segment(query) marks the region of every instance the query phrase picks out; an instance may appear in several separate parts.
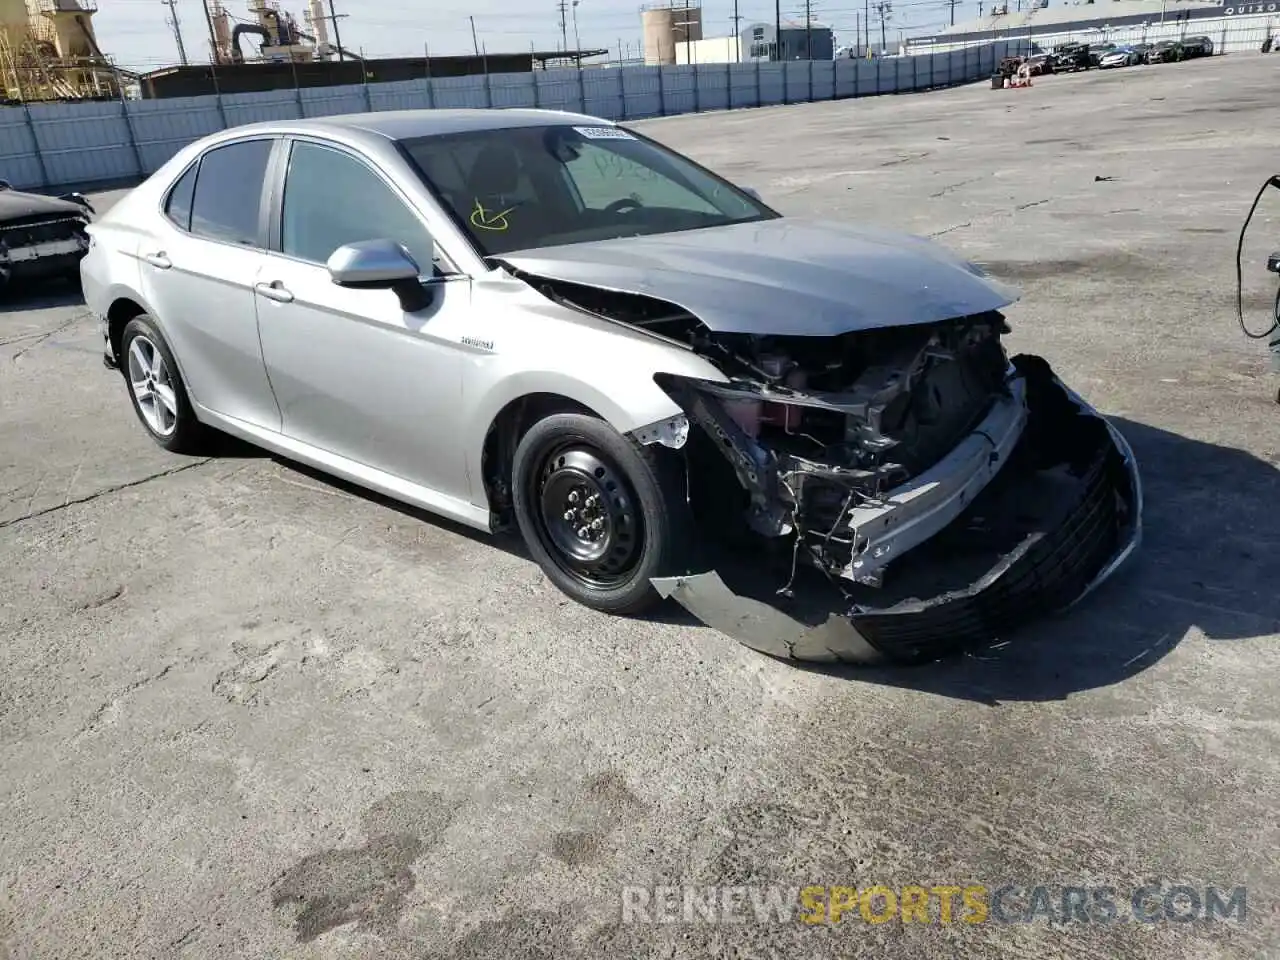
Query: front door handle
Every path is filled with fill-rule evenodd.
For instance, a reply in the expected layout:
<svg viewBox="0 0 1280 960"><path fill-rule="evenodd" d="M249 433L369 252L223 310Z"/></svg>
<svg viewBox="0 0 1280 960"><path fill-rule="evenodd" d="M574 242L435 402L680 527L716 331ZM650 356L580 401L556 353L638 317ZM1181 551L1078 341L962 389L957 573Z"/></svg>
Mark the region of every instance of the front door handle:
<svg viewBox="0 0 1280 960"><path fill-rule="evenodd" d="M256 291L263 296L275 301L283 303L288 303L294 301L294 295L279 281L275 281L269 284L267 283L258 283L255 287Z"/></svg>
<svg viewBox="0 0 1280 960"><path fill-rule="evenodd" d="M149 253L143 255L143 259L151 265L157 268L166 270L172 268L172 262L164 251Z"/></svg>

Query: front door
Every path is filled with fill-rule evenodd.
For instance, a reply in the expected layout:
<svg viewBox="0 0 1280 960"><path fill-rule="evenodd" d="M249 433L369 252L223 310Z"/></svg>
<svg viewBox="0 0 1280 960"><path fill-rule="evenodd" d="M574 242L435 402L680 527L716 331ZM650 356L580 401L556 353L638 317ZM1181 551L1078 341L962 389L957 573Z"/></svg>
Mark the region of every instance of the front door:
<svg viewBox="0 0 1280 960"><path fill-rule="evenodd" d="M402 195L366 160L342 149L300 139L292 144L282 195L278 251L268 255L257 284L260 339L267 370L282 416L282 433L293 439L458 500L469 500L464 448L455 419L461 397L462 355L458 348L471 299L470 279L432 279L434 246L424 223ZM433 293L431 304L421 311L405 313L393 291L344 289L333 283L325 265L334 250L347 243L390 238L403 244L418 263Z"/></svg>
<svg viewBox="0 0 1280 960"><path fill-rule="evenodd" d="M254 288L266 258L261 214L265 182L274 139L258 138L216 147L204 154L172 187L166 199L162 227L142 239L138 250L144 295L179 362L191 399L213 412L273 431L280 428L280 416L268 381L259 345Z"/></svg>

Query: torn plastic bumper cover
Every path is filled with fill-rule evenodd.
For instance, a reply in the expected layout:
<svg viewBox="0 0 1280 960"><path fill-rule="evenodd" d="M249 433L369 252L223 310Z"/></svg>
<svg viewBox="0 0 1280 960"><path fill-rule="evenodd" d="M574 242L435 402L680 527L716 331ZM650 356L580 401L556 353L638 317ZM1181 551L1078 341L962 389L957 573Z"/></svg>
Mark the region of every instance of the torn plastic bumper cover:
<svg viewBox="0 0 1280 960"><path fill-rule="evenodd" d="M827 577L822 588L835 592L833 605L804 611L783 592L740 590L727 568L653 580L659 594L673 598L704 623L765 654L806 661L921 662L980 645L1042 615L1071 607L1105 580L1132 555L1141 541L1143 500L1141 481L1133 453L1123 436L1092 407L1062 383L1042 359L1022 356L1014 361L1025 380L1027 424L1014 449L979 495L934 537L889 562L883 582L873 586Z"/></svg>

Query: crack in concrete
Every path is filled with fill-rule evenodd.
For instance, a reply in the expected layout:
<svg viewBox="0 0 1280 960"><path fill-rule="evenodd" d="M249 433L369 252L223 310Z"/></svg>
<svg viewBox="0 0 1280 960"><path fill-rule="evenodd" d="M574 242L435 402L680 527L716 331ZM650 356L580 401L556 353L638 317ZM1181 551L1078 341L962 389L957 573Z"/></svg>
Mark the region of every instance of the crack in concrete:
<svg viewBox="0 0 1280 960"><path fill-rule="evenodd" d="M83 321L92 317L91 313L87 311L82 311L53 329L45 333L16 338L5 343L11 343L20 342L26 339L32 339L36 340L18 351L9 359L14 363L27 353L40 346L49 339Z"/></svg>
<svg viewBox="0 0 1280 960"><path fill-rule="evenodd" d="M103 489L79 498L67 500L60 504L39 510L33 511L9 520L0 521L0 529L4 529L29 520L35 519L67 509L69 507L88 503L108 495L143 485L157 479L161 479L187 471L211 462L215 458L208 457L138 479Z"/></svg>
<svg viewBox="0 0 1280 960"><path fill-rule="evenodd" d="M117 710L124 699L146 686L162 679L172 671L174 664L167 664L159 672L140 679L128 685L119 693L98 707L90 716L88 720L79 733L80 739L95 732L105 722L109 722L108 717L113 711Z"/></svg>
<svg viewBox="0 0 1280 960"><path fill-rule="evenodd" d="M986 178L984 177L975 177L952 184L944 186L941 190L930 195L931 198L938 198L943 196L950 192L966 185L974 183Z"/></svg>

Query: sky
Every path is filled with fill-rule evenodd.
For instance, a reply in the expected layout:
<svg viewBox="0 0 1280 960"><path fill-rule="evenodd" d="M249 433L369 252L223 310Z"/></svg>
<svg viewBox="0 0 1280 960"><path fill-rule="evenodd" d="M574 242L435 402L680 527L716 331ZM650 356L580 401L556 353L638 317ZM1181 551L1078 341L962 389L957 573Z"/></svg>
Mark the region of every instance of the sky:
<svg viewBox="0 0 1280 960"><path fill-rule="evenodd" d="M421 55L428 46L432 54L461 54L473 51L470 15L475 17L476 36L485 51L498 52L557 49L561 46L559 0L334 0L343 46L368 57ZM93 20L102 49L125 69L148 70L178 63L178 54L167 5L161 0L99 0L99 12ZM614 56L639 57L641 50L640 0L578 0L577 33L583 48L607 48ZM885 33L892 47L901 31L908 35L932 32L949 22L952 10L947 0L892 0ZM835 28L838 44L854 40L867 0L810 0L814 19ZM190 62L208 61L208 32L201 0L176 0L176 10ZM703 0L704 36L726 36L732 33L733 0ZM739 12L745 24L774 20L774 0L738 0ZM804 18L804 0L782 0L782 18ZM978 15L977 0L956 3L955 16L957 23ZM246 0L223 0L232 17L249 19ZM302 22L305 0L282 0L281 6ZM567 31L570 47L575 46L573 16L569 14ZM879 21L873 10L873 43L878 43Z"/></svg>

